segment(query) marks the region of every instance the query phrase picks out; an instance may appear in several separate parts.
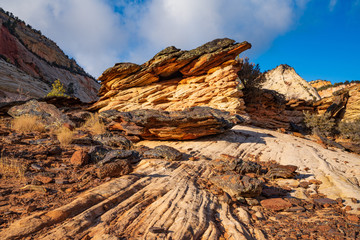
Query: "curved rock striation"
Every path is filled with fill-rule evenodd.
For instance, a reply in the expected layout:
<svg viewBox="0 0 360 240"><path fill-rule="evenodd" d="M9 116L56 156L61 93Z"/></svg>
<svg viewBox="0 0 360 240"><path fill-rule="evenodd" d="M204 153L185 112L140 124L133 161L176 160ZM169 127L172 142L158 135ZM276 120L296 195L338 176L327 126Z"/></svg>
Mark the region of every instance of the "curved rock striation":
<svg viewBox="0 0 360 240"><path fill-rule="evenodd" d="M240 63L234 59L242 52L252 47L248 42L237 43L233 40L227 39L216 39L197 48L189 51L183 51L174 47L168 47L157 54L150 60L142 65L130 63L120 63L111 68L107 69L99 78L101 82L101 87L99 93L101 97L99 101L93 105L92 109L102 111L114 109L121 111L129 111L139 109L158 109L170 111L183 110L186 108L197 106L206 106L231 112L245 114L245 105L241 98L242 94L241 90L237 89L238 81L237 72L241 69Z"/></svg>
<svg viewBox="0 0 360 240"><path fill-rule="evenodd" d="M164 145L171 146L185 153L192 151L199 160L170 161L163 159L142 159L131 174L115 178L76 197L71 202L56 209L41 211L15 221L11 225L0 232L0 239L32 238L37 239L202 239L265 239L278 238L280 234L311 234L315 238L331 238L333 232L340 234L340 230L345 229L348 234L353 227L356 233L358 225L345 223L350 227L337 230L338 223L344 225L340 207L336 211L329 207L314 209L318 205L324 203L337 204L333 199L341 197L344 204L351 205L354 213L358 214L359 203L352 200L360 195L360 188L354 179L359 179L359 156L337 150L328 150L311 141L271 131L250 127L238 126L232 131L222 135L189 142L169 141L143 141L137 144L152 147ZM249 159L286 164L296 165L300 174L294 179L268 179L266 184L276 180L276 186L285 186L291 196L285 198L273 197L267 200L262 197L280 193L278 188L268 187L261 189L254 178L245 175L240 178L238 174L229 176L229 169L225 169L224 175L217 175L214 166L220 163L215 158L222 158L226 168L230 165L225 164L235 158ZM254 197L245 199L250 206L233 200L239 196ZM321 224L335 229L328 232L321 231ZM310 195L326 194L328 198L311 197ZM319 224L315 231L310 221ZM225 193L220 193L214 186L220 187ZM260 193L261 206L256 198ZM286 166L282 168L290 168L297 169L293 166ZM226 157L225 153L234 157Z"/></svg>

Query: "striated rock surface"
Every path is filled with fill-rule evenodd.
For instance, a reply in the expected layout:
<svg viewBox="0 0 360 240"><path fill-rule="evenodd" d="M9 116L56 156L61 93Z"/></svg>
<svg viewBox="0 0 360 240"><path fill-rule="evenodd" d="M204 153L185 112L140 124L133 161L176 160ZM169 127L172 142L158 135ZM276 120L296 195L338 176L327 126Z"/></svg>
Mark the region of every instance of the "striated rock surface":
<svg viewBox="0 0 360 240"><path fill-rule="evenodd" d="M101 118L108 124L108 128L112 130L117 130L124 131L126 135L138 136L143 139L150 139L167 140L171 139L180 140L184 140L195 139L204 136L222 133L226 130L243 121L238 115L232 116L229 113L207 107L195 107L182 111L176 111L170 112L159 110L149 110L151 109L136 110L128 112L120 112L116 110L110 110L101 112L99 116Z"/></svg>
<svg viewBox="0 0 360 240"><path fill-rule="evenodd" d="M233 40L227 39L217 39L190 51L183 51L174 47L168 47L157 54L150 60L142 65L130 63L120 63L111 68L107 69L99 78L101 82L101 86L99 94L102 98L91 108L94 110L104 111L114 109L121 111L129 111L139 109L158 109L170 111L183 110L186 108L197 106L207 106L228 111L232 113L240 113L245 114L245 105L241 98L242 94L241 90L237 89L238 81L237 73L241 67L235 57L252 46L248 42L237 43Z"/></svg>
<svg viewBox="0 0 360 240"><path fill-rule="evenodd" d="M309 101L318 100L320 99L320 97L316 90L307 82L297 74L293 68L287 65L283 64L276 67L276 68L265 73L261 76L262 80L261 88L271 90L277 91L278 93L282 94L288 99L300 99Z"/></svg>
<svg viewBox="0 0 360 240"><path fill-rule="evenodd" d="M73 59L69 59L55 43L17 18L11 17L0 10L0 99L8 98L13 99L22 95L25 97L43 97L50 91L54 80L59 79L64 84L68 91L68 95L74 96L86 102L95 101L97 98L97 92L99 88L99 84L80 67Z"/></svg>
<svg viewBox="0 0 360 240"><path fill-rule="evenodd" d="M232 132L199 140L189 141L142 141L137 144L152 147L166 145L185 153L193 154L199 160L169 161L162 159L143 159L133 169L132 173L106 181L100 180L101 184L74 195L64 195L69 200L55 207L40 208L21 215L0 230L0 239L62 239L66 238L77 239L263 239L296 238L331 239L336 235L341 239L357 239L359 228L358 223L360 186L349 181L350 178L359 178L359 156L337 150L324 149L314 142L267 130L237 125ZM265 181L266 189L261 189L256 178L236 175L218 175L213 168L214 159L220 157L224 160L225 153L237 158L246 159L258 159L263 164L275 161L282 164L298 166L299 176L295 179L277 179ZM57 194L67 194L59 190L41 194L57 201ZM282 195L266 200L270 190ZM24 206L22 202L12 201L18 210ZM22 192L21 197L32 196L30 191ZM345 207L353 209L351 215L346 212ZM302 187L304 180L308 182L307 187ZM258 198L247 198L247 196L259 196ZM3 198L7 195L2 188ZM203 155L209 159L199 159ZM88 178L89 183L96 181Z"/></svg>

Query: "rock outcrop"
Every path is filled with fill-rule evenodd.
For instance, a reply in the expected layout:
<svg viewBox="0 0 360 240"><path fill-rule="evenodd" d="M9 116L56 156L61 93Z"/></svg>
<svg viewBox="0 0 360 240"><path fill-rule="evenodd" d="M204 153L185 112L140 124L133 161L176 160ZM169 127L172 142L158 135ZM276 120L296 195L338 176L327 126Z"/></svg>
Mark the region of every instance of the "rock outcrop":
<svg viewBox="0 0 360 240"><path fill-rule="evenodd" d="M10 16L0 10L0 99L15 99L21 95L24 97L34 97L36 98L45 96L51 89L51 85L56 79L60 79L68 91L68 95L74 96L86 102L95 101L97 98L97 92L99 88L99 84L80 67L73 59L69 59L57 45L52 41L44 36L38 31L34 30L19 19Z"/></svg>
<svg viewBox="0 0 360 240"><path fill-rule="evenodd" d="M168 47L157 54L150 60L142 65L130 63L120 63L111 68L107 69L99 78L102 85L99 92L101 99L91 108L94 110L104 111L114 109L121 111L129 111L139 109L159 109L168 111L183 110L186 108L197 106L206 106L231 112L232 113L245 114L245 107L241 90L237 89L238 81L237 73L241 67L238 61L235 60L235 57L252 46L248 42L237 43L233 40L227 39L217 39L195 49L188 51L183 51L174 47Z"/></svg>
<svg viewBox="0 0 360 240"><path fill-rule="evenodd" d="M342 83L337 83L333 84L329 81L321 80L317 80L315 81L311 81L310 84L316 89L318 93L321 97L322 98L330 97L335 93L343 89L352 87L353 86L360 83L358 82L360 81L354 81Z"/></svg>
<svg viewBox="0 0 360 240"><path fill-rule="evenodd" d="M309 84L314 88L317 90L317 89L322 88L327 86L331 86L333 84L329 81L325 80L320 80L320 79L318 80L310 81Z"/></svg>
<svg viewBox="0 0 360 240"><path fill-rule="evenodd" d="M338 91L333 95L329 97L324 98L314 104L314 105L320 114L326 111L330 111L332 115L339 120L350 121L360 118L360 83L355 85L347 88L344 88Z"/></svg>
<svg viewBox="0 0 360 240"><path fill-rule="evenodd" d="M273 90L279 93L284 95L288 99L299 99L303 100L312 101L319 100L320 97L316 90L307 82L297 74L293 68L287 65L283 64L267 72L260 76L261 80L261 88L264 89Z"/></svg>
<svg viewBox="0 0 360 240"><path fill-rule="evenodd" d="M254 89L250 91L244 91L244 98L246 105L246 111L250 118L251 123L256 126L271 129L277 129L282 128L288 130L294 130L298 131L298 129L294 129L294 127L303 125L303 121L304 117L303 111L307 111L314 112L316 110L311 103L304 100L300 100L296 99L286 100L284 96L274 91L261 89Z"/></svg>
<svg viewBox="0 0 360 240"><path fill-rule="evenodd" d="M180 111L175 111L169 112L160 110L142 109L126 112L120 112L116 110L109 110L101 112L99 116L107 124L109 129L113 130L122 131L127 135L140 137L140 139L161 140L187 140L199 138L203 136L219 134L239 123L244 122L241 117L236 115L232 116L229 113L207 107L195 107Z"/></svg>

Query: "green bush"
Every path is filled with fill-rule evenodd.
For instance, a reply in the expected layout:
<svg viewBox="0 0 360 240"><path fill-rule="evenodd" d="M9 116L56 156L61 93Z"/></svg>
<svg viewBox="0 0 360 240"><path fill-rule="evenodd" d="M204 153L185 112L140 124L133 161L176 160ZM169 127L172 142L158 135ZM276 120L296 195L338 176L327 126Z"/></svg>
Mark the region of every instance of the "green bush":
<svg viewBox="0 0 360 240"><path fill-rule="evenodd" d="M320 133L324 134L326 136L330 136L334 135L335 129L336 124L334 119L332 118L330 113L325 113L321 115L316 114L312 114L308 112L304 112L304 119L305 125L313 131L313 134L316 128L318 129Z"/></svg>
<svg viewBox="0 0 360 240"><path fill-rule="evenodd" d="M360 143L360 118L359 118L354 121L348 122L343 121L339 123L338 127L338 131L339 131L341 137L352 140L353 142Z"/></svg>
<svg viewBox="0 0 360 240"><path fill-rule="evenodd" d="M259 77L261 74L260 68L259 64L250 63L248 57L244 58L238 59L242 67L240 71L238 72L238 76L245 88L250 88L259 87L261 80Z"/></svg>
<svg viewBox="0 0 360 240"><path fill-rule="evenodd" d="M58 78L52 85L52 89L51 92L50 92L45 96L48 97L55 97L53 96L60 97L67 97L69 96L65 94L66 90L63 85Z"/></svg>

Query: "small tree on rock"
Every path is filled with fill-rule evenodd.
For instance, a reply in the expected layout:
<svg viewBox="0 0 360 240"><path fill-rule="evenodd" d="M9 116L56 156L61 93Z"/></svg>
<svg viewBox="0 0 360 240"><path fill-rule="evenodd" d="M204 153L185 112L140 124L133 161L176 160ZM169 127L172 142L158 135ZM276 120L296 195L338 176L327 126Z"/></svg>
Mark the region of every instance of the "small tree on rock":
<svg viewBox="0 0 360 240"><path fill-rule="evenodd" d="M65 94L66 90L63 85L60 81L59 79L56 79L54 83L52 84L52 88L51 92L50 92L45 96L48 97L67 97L69 96Z"/></svg>

